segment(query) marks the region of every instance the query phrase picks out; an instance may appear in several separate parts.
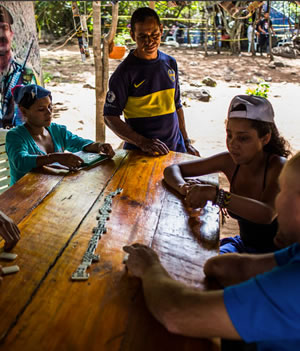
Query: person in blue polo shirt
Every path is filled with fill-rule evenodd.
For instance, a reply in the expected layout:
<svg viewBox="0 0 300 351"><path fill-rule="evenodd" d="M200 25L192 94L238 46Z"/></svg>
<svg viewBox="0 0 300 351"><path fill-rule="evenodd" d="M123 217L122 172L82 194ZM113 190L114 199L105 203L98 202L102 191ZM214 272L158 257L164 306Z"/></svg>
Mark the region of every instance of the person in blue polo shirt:
<svg viewBox="0 0 300 351"><path fill-rule="evenodd" d="M127 57L118 67L111 77L109 83L109 90L107 94L104 109L105 124L125 141L124 149L140 149L149 155L162 155L167 154L169 150L188 153L199 156L199 152L193 147L186 131L184 115L180 99L180 95L177 64L175 59L158 50L160 43L163 29L158 16L154 10L146 7L137 9L133 14L131 20L131 37L136 43L136 49L131 51ZM125 123L120 117L124 112Z"/></svg>
<svg viewBox="0 0 300 351"><path fill-rule="evenodd" d="M152 314L171 332L188 336L199 337L219 337L238 340L242 339L248 343L256 342L257 351L300 351L300 304L298 303L300 294L300 155L300 151L284 165L279 178L280 191L276 199L276 208L278 215L279 231L274 240L276 245L285 248L274 253L262 254L226 254L209 259L204 267L204 271L208 277L216 278L221 286L225 286L225 290L203 291L198 291L172 279L162 266L156 253L150 248L140 244L134 244L123 248L129 255L126 265L131 273L142 280L144 293L147 305Z"/></svg>

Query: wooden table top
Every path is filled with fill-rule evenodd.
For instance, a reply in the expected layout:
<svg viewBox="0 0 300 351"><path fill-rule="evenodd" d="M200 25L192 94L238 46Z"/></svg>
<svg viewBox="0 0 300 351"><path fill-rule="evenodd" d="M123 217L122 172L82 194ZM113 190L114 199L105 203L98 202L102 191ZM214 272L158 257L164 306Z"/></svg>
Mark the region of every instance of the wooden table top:
<svg viewBox="0 0 300 351"><path fill-rule="evenodd" d="M53 175L29 173L0 196L0 209L16 221L21 231L21 239L13 250L18 256L14 262L0 261L1 266L17 264L21 271L4 277L0 297L0 350L27 351L56 350L60 351L105 350L151 351L156 350L196 350L200 351L219 350L219 341L214 339L194 339L171 334L151 316L145 305L140 281L128 275L122 262L124 257L123 246L135 242L145 243L157 251L164 266L174 278L203 290L203 265L207 258L216 255L218 237L205 232L205 238L192 233L188 215L181 198L162 182L164 168L171 164L193 159L190 155L171 152L167 156L149 157L135 151L131 152L120 150L112 160L106 160L96 167L66 175ZM95 253L100 255L100 261L94 263L86 270L90 275L87 281L72 281L71 276L81 262L93 234L92 230L97 224L96 217L106 195L122 187L122 193L113 199L111 217L106 223L107 233L102 236ZM217 213L213 210L209 215L212 221L216 221ZM216 180L216 175L210 178Z"/></svg>

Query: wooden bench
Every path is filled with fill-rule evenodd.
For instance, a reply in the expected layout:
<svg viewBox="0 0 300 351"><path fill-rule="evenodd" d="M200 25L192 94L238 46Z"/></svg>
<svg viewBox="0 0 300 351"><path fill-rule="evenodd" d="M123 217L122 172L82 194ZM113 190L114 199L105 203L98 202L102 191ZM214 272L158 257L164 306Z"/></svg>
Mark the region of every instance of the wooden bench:
<svg viewBox="0 0 300 351"><path fill-rule="evenodd" d="M5 150L5 143L6 135L8 130L6 129L0 129L0 194L7 190L10 185L10 173L9 166L8 157Z"/></svg>

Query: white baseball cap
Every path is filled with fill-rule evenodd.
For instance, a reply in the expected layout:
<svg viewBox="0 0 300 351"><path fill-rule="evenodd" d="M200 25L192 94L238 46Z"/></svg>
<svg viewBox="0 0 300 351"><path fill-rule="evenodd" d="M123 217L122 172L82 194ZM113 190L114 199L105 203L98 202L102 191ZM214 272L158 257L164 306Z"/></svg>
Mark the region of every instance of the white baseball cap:
<svg viewBox="0 0 300 351"><path fill-rule="evenodd" d="M265 98L257 96L251 95L236 95L232 100L229 107L227 118L244 118L248 119L261 121L274 123L274 111L272 106L270 102Z"/></svg>

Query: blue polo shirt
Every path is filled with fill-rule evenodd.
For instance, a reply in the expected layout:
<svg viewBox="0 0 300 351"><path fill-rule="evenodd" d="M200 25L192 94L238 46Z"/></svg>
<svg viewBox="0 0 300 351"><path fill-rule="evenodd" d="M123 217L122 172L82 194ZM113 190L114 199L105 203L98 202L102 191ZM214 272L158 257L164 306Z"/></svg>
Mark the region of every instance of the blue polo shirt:
<svg viewBox="0 0 300 351"><path fill-rule="evenodd" d="M156 59L152 60L146 60L138 58L134 55L132 50L126 58L118 67L111 77L109 83L109 89L104 107L104 115L108 117L111 116L119 116L124 113L125 121L133 130L147 138L152 139L157 138L163 142L173 151L186 152L182 136L179 127L178 118L176 110L182 107L180 100L180 92L179 88L177 64L175 59L159 51ZM126 142L124 148L129 149L136 149L136 146Z"/></svg>
<svg viewBox="0 0 300 351"><path fill-rule="evenodd" d="M300 297L300 245L297 243L287 248L274 253L278 266L271 271L257 276L243 283L234 286L228 287L224 290L224 300L227 311L235 328L243 340L247 342L257 342L257 351L296 351L300 350L300 305L299 301Z"/></svg>

